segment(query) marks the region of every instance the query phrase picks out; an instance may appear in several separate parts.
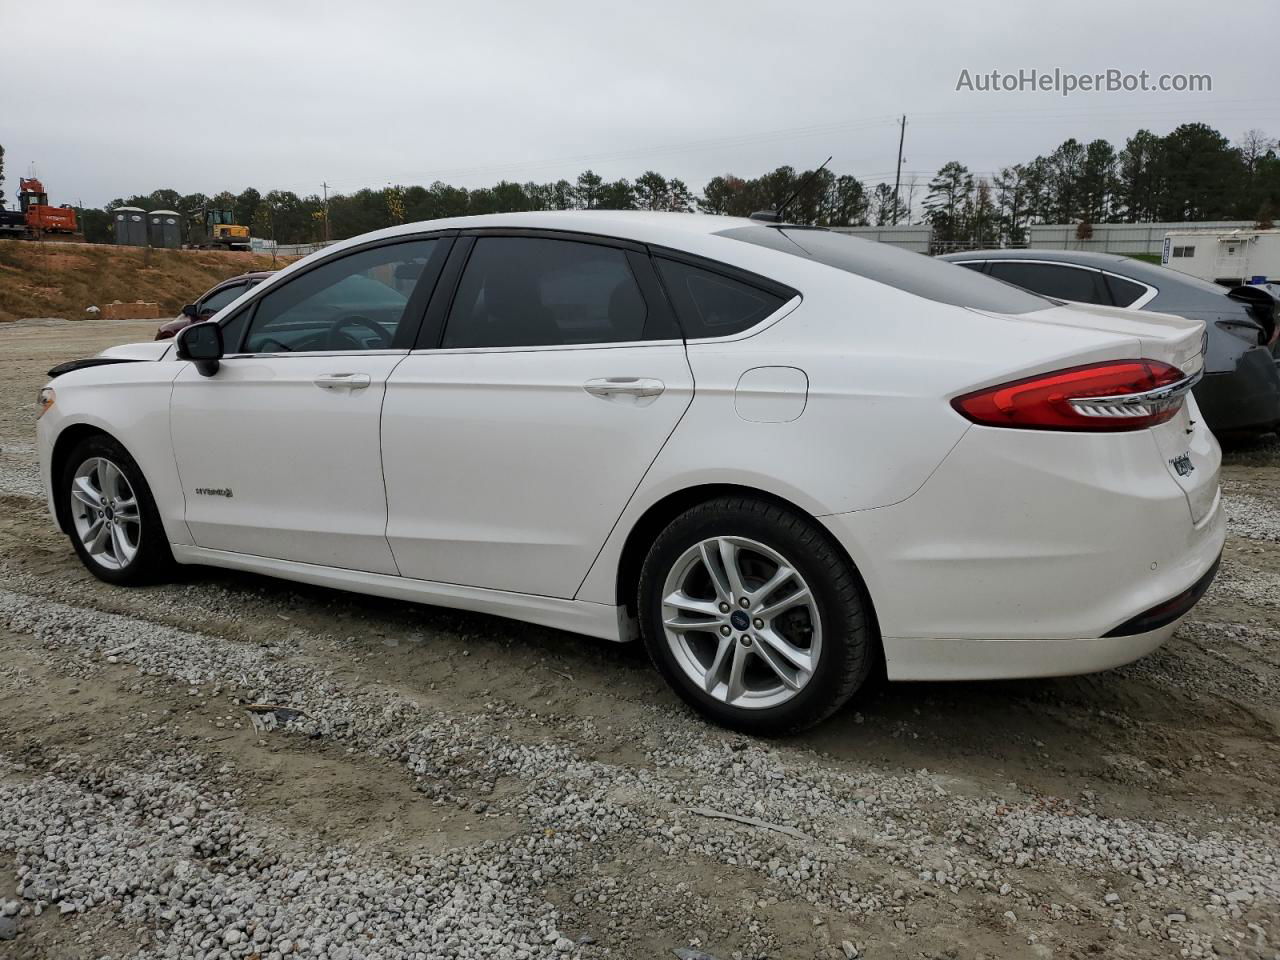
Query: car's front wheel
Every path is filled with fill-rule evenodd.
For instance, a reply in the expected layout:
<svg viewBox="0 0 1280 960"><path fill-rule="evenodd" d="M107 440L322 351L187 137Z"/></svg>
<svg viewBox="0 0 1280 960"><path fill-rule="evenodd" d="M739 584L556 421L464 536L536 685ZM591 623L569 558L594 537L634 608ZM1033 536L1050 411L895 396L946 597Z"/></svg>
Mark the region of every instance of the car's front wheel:
<svg viewBox="0 0 1280 960"><path fill-rule="evenodd" d="M673 520L652 545L641 570L638 600L642 633L652 660L681 697L712 720L737 729L764 734L793 732L822 721L849 699L868 676L875 648L863 591L848 562L826 532L812 520L777 505L751 498L725 497L696 506Z"/></svg>
<svg viewBox="0 0 1280 960"><path fill-rule="evenodd" d="M79 443L68 458L60 482L61 494L65 500L72 544L84 565L98 578L114 584L129 585L153 581L168 572L174 561L150 491L136 462L116 440L98 434Z"/></svg>

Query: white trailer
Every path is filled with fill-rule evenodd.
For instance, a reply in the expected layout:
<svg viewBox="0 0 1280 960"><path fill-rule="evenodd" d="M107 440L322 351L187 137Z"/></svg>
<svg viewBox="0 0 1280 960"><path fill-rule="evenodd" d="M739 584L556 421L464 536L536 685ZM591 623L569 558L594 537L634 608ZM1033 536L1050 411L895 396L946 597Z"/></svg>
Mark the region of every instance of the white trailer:
<svg viewBox="0 0 1280 960"><path fill-rule="evenodd" d="M1264 230L1237 228L1229 230L1183 230L1167 232L1164 237L1161 264L1178 271L1226 286L1236 286L1280 281L1280 230Z"/></svg>

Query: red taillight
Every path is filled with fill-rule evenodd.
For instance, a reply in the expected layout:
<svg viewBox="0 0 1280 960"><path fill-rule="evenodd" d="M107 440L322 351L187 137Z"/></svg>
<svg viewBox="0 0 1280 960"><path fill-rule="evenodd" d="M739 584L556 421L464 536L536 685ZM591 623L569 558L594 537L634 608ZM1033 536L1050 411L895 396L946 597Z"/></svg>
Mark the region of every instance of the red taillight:
<svg viewBox="0 0 1280 960"><path fill-rule="evenodd" d="M1108 432L1142 429L1170 420L1182 405L1184 390L1171 397L1143 397L1184 381L1184 373L1169 364L1153 360L1127 360L1088 364L995 386L955 398L951 404L962 415L976 424L1027 429Z"/></svg>

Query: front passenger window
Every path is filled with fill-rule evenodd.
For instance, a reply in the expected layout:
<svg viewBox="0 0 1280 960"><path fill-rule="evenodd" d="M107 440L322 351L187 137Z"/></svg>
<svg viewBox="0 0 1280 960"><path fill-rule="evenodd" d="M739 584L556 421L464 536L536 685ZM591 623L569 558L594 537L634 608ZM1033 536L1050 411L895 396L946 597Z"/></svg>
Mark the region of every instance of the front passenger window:
<svg viewBox="0 0 1280 960"><path fill-rule="evenodd" d="M380 246L337 257L286 282L267 293L256 304L241 352L253 353L281 353L391 349L417 283L434 283L441 257L433 257L440 240L426 239Z"/></svg>

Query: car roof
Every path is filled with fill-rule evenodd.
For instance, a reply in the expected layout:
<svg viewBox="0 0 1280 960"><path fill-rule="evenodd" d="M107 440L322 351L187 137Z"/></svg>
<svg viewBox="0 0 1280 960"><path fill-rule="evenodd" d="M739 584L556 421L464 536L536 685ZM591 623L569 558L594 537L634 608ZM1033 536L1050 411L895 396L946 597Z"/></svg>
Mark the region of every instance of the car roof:
<svg viewBox="0 0 1280 960"><path fill-rule="evenodd" d="M908 282L917 274L927 274L941 266L931 258L824 228L699 213L599 210L566 210L562 211L534 211L451 218L403 224L340 241L303 258L281 272L280 277L357 246L437 231L482 229L545 230L608 237L701 257L799 288L816 275L854 274L908 294L958 306L973 306L938 294L942 287L964 289L966 282L953 277L946 267L948 281L924 293L925 282ZM808 233L841 238L843 245L837 263L805 250L794 240ZM1021 309L987 306L992 310L1017 313L1048 307L1050 302L1025 292L1020 299ZM987 278L980 278L997 290L1005 286ZM885 264L887 257L901 262Z"/></svg>
<svg viewBox="0 0 1280 960"><path fill-rule="evenodd" d="M1018 249L992 249L957 252L941 255L939 259L955 262L970 260L1015 260L1019 259L1044 260L1110 269L1122 264L1143 263L1122 255L1098 252L1049 249L1020 248Z"/></svg>
<svg viewBox="0 0 1280 960"><path fill-rule="evenodd" d="M989 249L946 254L937 258L953 262L1003 260L1029 260L1068 264L1105 270L1149 284L1160 291L1159 297L1148 304L1149 309L1165 310L1192 301L1211 306L1220 306L1218 299L1230 292L1226 288L1167 267L1123 255L1088 251L1027 248L1023 249Z"/></svg>
<svg viewBox="0 0 1280 960"><path fill-rule="evenodd" d="M223 280L218 282L211 287L210 291L217 289L224 286L243 282L247 280L262 280L272 276L278 271L267 270L265 271L253 271L240 274Z"/></svg>
<svg viewBox="0 0 1280 960"><path fill-rule="evenodd" d="M706 237L727 229L758 223L745 218L693 213L603 210L548 210L456 217L402 224L357 236L326 247L326 251L375 240L426 231L501 228L540 229L590 233L651 244L674 243L681 238Z"/></svg>
<svg viewBox="0 0 1280 960"><path fill-rule="evenodd" d="M719 260L740 268L768 274L765 266L771 262L786 272L790 265L778 262L794 259L763 248L755 247L717 235L733 229L753 227L763 231L778 226L744 218L704 214L601 210L559 210L508 213L448 218L407 223L355 236L329 245L291 264L278 274L288 274L307 264L331 257L353 247L437 231L503 228L522 230L542 230L593 235L678 250Z"/></svg>

